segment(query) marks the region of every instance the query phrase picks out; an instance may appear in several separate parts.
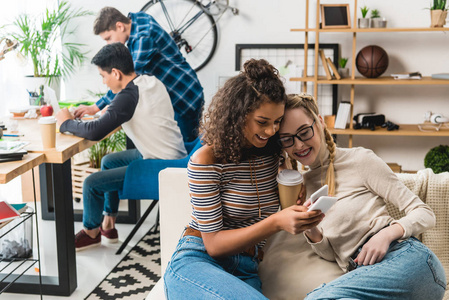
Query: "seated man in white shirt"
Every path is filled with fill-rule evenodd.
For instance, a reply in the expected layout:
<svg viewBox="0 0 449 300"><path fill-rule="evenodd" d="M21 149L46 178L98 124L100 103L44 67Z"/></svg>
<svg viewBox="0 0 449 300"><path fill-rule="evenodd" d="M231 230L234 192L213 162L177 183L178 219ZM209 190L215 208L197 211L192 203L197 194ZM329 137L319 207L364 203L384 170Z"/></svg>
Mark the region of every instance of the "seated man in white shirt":
<svg viewBox="0 0 449 300"><path fill-rule="evenodd" d="M187 155L180 130L174 118L174 112L169 95L165 87L156 77L147 75L136 75L134 70L132 57L126 46L120 43L105 45L95 56L92 61L98 68L104 82L116 95L104 114L97 120L89 122L80 122L75 119L66 108L62 110L56 116L61 132L69 132L81 137L91 140L100 140L121 125L127 135L137 148L107 155L103 158L101 171L90 175L85 180L83 186L83 221L84 229L76 234L75 243L77 251L100 245L102 236L109 242L118 242L118 236L115 224L119 203L118 191L122 189L127 166L133 161L139 159L180 159Z"/></svg>

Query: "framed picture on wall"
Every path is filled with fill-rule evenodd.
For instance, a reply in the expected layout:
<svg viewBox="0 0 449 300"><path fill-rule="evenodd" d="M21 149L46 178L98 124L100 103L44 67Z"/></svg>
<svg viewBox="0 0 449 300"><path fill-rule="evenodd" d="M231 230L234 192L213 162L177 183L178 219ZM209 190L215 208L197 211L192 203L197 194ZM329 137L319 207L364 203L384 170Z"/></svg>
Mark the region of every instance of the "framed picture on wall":
<svg viewBox="0 0 449 300"><path fill-rule="evenodd" d="M293 77L303 77L304 63L304 44L236 44L236 53L235 70L239 71L243 69L243 65L247 60L252 58L259 59L265 59L279 70L279 74L283 78L287 93L303 93L302 82L298 81L289 81ZM337 109L338 91L338 85L320 84L318 87L318 103L320 111L322 115L331 115L336 114ZM325 56L330 58L334 61L338 61L339 53L339 44L320 44L320 49L323 49ZM308 44L308 76L313 76L311 73L314 69L315 44ZM319 76L326 75L320 59L318 68ZM313 82L307 82L307 93L313 94Z"/></svg>
<svg viewBox="0 0 449 300"><path fill-rule="evenodd" d="M350 17L349 4L320 4L321 14L321 21L323 29L330 28L351 28L350 23Z"/></svg>

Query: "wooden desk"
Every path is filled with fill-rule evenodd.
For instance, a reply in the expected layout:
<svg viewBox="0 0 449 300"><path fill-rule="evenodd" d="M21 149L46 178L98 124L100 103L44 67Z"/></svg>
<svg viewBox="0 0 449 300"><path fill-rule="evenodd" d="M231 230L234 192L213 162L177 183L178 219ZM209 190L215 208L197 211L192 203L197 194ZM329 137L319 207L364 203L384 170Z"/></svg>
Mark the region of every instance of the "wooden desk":
<svg viewBox="0 0 449 300"><path fill-rule="evenodd" d="M42 219L55 219L58 276L42 276L42 293L46 295L55 295L68 296L77 288L76 267L76 260L74 240L74 218L71 176L71 157L96 143L78 137L57 133L56 140L56 149L43 149L41 140L40 129L36 119L18 119L18 132L23 135L20 140L31 142L25 148L28 152L42 160L39 169L41 197ZM35 276L26 276L21 278L9 288L7 292L28 293L39 294L40 288ZM14 171L6 172L10 177L23 171L32 165L24 161L25 167L19 168ZM5 123L9 122L9 118L5 118Z"/></svg>
<svg viewBox="0 0 449 300"><path fill-rule="evenodd" d="M26 172L43 163L45 159L44 154L40 153L29 153L24 156L22 160L7 162L0 163L0 184L4 184L21 175Z"/></svg>
<svg viewBox="0 0 449 300"><path fill-rule="evenodd" d="M36 119L18 119L18 127L19 133L24 135L19 139L31 143L24 148L29 152L38 155L43 155L43 162L39 166L40 191L42 212L42 218L46 220L55 220L58 276L43 276L42 292L46 295L54 295L69 296L77 288L76 267L76 258L74 238L74 217L71 174L71 157L76 154L90 147L96 143L76 136L56 133L56 147L52 149L44 149L41 140L40 129ZM34 279L26 278L27 281L20 285L14 283L7 292L28 293L39 293L39 284ZM129 201L129 207L132 203L134 209L131 213L135 214L135 220L140 213L140 206L137 210L137 201ZM9 119L2 118L5 123L9 123Z"/></svg>

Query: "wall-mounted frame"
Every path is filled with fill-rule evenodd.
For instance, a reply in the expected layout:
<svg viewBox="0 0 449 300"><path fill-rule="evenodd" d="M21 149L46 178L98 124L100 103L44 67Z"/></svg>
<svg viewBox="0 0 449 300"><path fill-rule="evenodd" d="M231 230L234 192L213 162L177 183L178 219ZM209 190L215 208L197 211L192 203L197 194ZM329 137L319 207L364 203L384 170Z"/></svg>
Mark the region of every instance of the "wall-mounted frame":
<svg viewBox="0 0 449 300"><path fill-rule="evenodd" d="M265 59L278 69L281 75L285 80L285 84L287 93L299 93L303 91L302 82L298 81L290 81L289 79L293 77L303 77L302 72L304 68L304 44L236 44L236 53L235 70L239 71L242 69L244 62L251 58L260 59ZM322 115L329 115L336 114L338 97L338 85L319 84L318 87L318 103L320 111ZM320 49L323 49L326 57L331 57L334 62L338 61L339 55L339 44L320 44ZM308 44L308 68L309 72L314 70L315 44ZM308 82L307 87L308 94L313 92L313 82ZM319 60L319 76L324 76L324 69L321 64L321 60ZM309 77L314 75L308 74Z"/></svg>
<svg viewBox="0 0 449 300"><path fill-rule="evenodd" d="M320 4L321 14L321 21L322 25L320 26L324 29L329 28L351 28L350 21L350 17L349 4Z"/></svg>

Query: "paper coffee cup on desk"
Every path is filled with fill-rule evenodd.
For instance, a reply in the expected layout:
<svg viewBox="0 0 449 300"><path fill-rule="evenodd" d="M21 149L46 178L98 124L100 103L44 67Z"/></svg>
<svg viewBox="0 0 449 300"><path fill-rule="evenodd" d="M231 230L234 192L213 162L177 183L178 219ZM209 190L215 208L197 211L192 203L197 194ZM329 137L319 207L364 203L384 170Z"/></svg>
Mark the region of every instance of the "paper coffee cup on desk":
<svg viewBox="0 0 449 300"><path fill-rule="evenodd" d="M40 127L43 146L44 149L53 148L55 148L56 142L56 118L52 116L47 116L49 117L41 117L38 122Z"/></svg>
<svg viewBox="0 0 449 300"><path fill-rule="evenodd" d="M280 172L277 177L281 207L283 209L293 205L297 202L299 194L302 188L303 182L303 177L301 173L295 170L285 169Z"/></svg>

